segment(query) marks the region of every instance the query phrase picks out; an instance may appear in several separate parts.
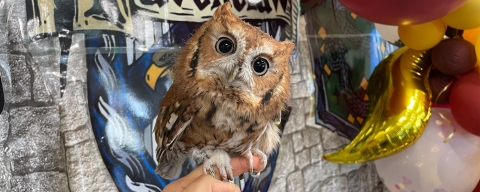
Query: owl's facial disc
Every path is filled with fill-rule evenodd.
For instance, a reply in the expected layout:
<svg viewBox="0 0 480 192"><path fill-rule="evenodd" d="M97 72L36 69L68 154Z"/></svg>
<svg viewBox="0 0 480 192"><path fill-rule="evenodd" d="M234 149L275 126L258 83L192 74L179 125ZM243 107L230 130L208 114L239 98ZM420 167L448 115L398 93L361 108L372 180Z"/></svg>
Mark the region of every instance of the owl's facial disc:
<svg viewBox="0 0 480 192"><path fill-rule="evenodd" d="M229 87L236 78L240 69L241 68L237 65L235 65L234 69L231 71L227 80L227 82L225 86L225 87Z"/></svg>

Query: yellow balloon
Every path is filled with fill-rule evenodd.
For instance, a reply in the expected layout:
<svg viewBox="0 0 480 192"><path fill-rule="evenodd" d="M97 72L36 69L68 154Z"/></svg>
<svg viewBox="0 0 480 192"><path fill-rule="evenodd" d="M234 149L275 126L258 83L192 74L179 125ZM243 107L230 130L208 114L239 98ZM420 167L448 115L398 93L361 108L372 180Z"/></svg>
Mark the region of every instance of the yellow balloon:
<svg viewBox="0 0 480 192"><path fill-rule="evenodd" d="M477 60L480 61L480 34L479 34L476 40L475 47L476 57L477 55ZM478 66L478 63L477 64Z"/></svg>
<svg viewBox="0 0 480 192"><path fill-rule="evenodd" d="M440 20L435 20L433 21L416 25L403 25L398 27L398 33L401 40L406 46L416 50L426 50L431 48L438 44L443 38L445 34L447 28L444 22Z"/></svg>
<svg viewBox="0 0 480 192"><path fill-rule="evenodd" d="M431 92L428 82L428 76L431 64L428 62L429 52L421 51L411 52L406 46L395 51L384 59L377 67L370 78L368 89L368 95L370 99L370 108L361 130L357 136L343 149L335 153L322 155L326 160L338 163L358 163L382 158L399 152L414 143L422 134L430 117L431 111ZM406 51L410 51L402 59L407 60L401 63L400 58Z"/></svg>
<svg viewBox="0 0 480 192"><path fill-rule="evenodd" d="M456 10L450 13L441 19L449 26L458 29L471 29L475 28L480 27L480 0L468 0L466 3Z"/></svg>

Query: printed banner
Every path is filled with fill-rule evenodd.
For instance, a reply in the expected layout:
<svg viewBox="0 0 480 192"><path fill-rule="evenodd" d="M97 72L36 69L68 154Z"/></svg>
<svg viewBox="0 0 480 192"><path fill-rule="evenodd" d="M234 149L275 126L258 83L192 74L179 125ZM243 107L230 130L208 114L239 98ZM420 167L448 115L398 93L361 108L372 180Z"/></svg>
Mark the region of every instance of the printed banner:
<svg viewBox="0 0 480 192"><path fill-rule="evenodd" d="M0 114L3 112L5 103L4 96L4 92L2 84L2 81L0 77Z"/></svg>
<svg viewBox="0 0 480 192"><path fill-rule="evenodd" d="M308 10L305 14L307 25L307 34L312 56L313 71L315 78L316 89L315 90L315 113L316 123L330 129L347 138L352 139L356 136L368 112L368 97L366 93L366 89L368 84L368 79L376 66L384 57L397 48L382 39L376 30L373 23L357 16L349 11L336 0L323 0L318 2L315 9Z"/></svg>
<svg viewBox="0 0 480 192"><path fill-rule="evenodd" d="M90 118L97 143L105 163L120 191L160 191L171 181L162 178L153 172L156 166L155 153L156 144L152 132L158 111L159 104L172 83L168 71L174 63L175 55L200 25L211 17L215 9L228 0L195 0L191 1L175 0L54 0L27 0L28 36L34 40L57 37L61 47L61 86L65 86L69 57L69 48L76 46L85 47L87 71L88 102ZM246 0L231 0L233 10L236 15L279 40L296 42L297 38L298 2L294 0L265 0L257 5L249 5ZM275 166L277 155L275 152L269 159L268 167L257 180L247 175L242 179L236 178L235 182L245 191L267 191ZM193 159L188 159L184 164L182 176L198 166Z"/></svg>

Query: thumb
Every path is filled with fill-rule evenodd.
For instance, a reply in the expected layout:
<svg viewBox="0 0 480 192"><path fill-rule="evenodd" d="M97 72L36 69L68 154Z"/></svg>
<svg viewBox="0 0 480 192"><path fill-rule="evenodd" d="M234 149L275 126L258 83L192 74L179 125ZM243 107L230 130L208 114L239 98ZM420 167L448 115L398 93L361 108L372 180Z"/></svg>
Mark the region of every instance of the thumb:
<svg viewBox="0 0 480 192"><path fill-rule="evenodd" d="M241 192L239 187L233 183L220 181L221 180L216 179L210 175L205 174L199 177L188 186L183 192L205 191L212 192Z"/></svg>
<svg viewBox="0 0 480 192"><path fill-rule="evenodd" d="M232 183L228 182L218 181L220 180L215 179L217 183L212 183L211 187L212 191L213 192L241 192L240 188L236 185Z"/></svg>

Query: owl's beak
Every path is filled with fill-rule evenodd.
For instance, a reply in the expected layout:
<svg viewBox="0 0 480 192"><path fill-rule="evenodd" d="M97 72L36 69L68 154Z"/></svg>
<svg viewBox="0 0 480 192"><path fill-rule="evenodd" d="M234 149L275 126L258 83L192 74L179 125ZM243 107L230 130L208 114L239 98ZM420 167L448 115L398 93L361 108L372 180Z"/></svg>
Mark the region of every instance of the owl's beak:
<svg viewBox="0 0 480 192"><path fill-rule="evenodd" d="M229 87L234 80L238 74L239 68L240 70L239 66L236 65L235 67L230 74L228 79L227 82L226 87Z"/></svg>

